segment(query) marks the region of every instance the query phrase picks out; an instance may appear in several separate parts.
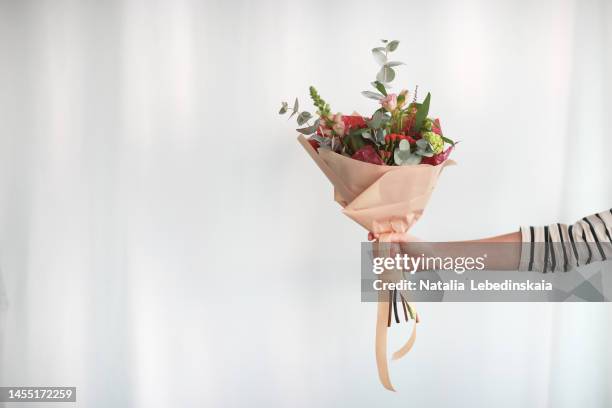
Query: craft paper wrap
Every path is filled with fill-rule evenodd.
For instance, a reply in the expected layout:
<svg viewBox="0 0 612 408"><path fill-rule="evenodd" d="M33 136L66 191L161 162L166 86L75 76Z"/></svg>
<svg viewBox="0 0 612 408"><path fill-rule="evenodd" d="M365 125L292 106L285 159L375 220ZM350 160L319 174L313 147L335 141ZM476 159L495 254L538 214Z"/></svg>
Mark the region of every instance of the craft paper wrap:
<svg viewBox="0 0 612 408"><path fill-rule="evenodd" d="M299 136L298 140L334 186L334 198L343 208L343 213L361 225L368 231L379 234L379 241L384 242L393 241L394 234L407 232L421 216L427 204L441 172L444 167L455 164L452 160L447 160L436 166L425 164L402 166L389 166L372 164L353 159L322 148L317 152L303 136ZM385 299L381 290L378 305L376 336L376 356L379 378L384 387L390 390L394 390L389 377L386 346L387 340L387 329L391 321L391 306L395 301L389 292L389 299ZM407 342L393 355L393 359L399 359L410 350L416 338L416 324L419 320L417 314L411 335ZM394 256L390 252L385 256Z"/></svg>

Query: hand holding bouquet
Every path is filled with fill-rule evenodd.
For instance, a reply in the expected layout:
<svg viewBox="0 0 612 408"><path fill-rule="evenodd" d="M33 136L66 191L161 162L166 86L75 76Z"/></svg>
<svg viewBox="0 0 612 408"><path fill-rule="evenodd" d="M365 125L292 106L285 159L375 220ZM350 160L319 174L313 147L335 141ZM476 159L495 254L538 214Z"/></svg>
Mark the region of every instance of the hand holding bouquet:
<svg viewBox="0 0 612 408"><path fill-rule="evenodd" d="M330 107L314 87L310 86L310 96L316 109L316 117L308 111L300 111L297 98L291 108L283 101L279 114L291 112L290 117L296 116L299 127L299 141L334 186L334 198L342 207L345 214L378 237L379 241L389 241L395 234L407 232L423 213L442 169L453 162L447 158L457 144L443 135L439 120L428 117L431 98L429 93L421 103L417 102L417 87L409 103L409 91L403 90L398 94L390 92L390 83L395 77L394 67L404 64L388 60L389 54L397 49L399 42L382 40L384 46L373 48L372 53L380 68L372 85L376 91L362 91L364 96L378 101L379 106L371 116L333 114ZM386 343L387 329L393 320L400 322L398 310L403 310L404 320L420 321L413 306L408 302L409 294L394 290L379 293L376 338L376 359L380 381L386 389L393 390L388 371ZM416 324L407 342L392 356L398 360L410 350L416 338ZM380 247L380 251L395 252L387 244ZM399 276L402 271L389 271L389 276Z"/></svg>

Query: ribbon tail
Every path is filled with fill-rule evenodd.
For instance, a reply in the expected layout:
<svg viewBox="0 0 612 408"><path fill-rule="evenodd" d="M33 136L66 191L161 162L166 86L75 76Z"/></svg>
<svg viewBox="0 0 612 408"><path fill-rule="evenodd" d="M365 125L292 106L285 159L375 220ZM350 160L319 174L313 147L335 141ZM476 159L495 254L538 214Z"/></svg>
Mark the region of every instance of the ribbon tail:
<svg viewBox="0 0 612 408"><path fill-rule="evenodd" d="M397 360L401 358L407 354L412 348L416 340L416 329L417 325L415 321L410 338L407 341L401 348L392 355L392 360Z"/></svg>
<svg viewBox="0 0 612 408"><path fill-rule="evenodd" d="M376 351L376 360L379 379L382 385L387 389L391 391L395 391L391 383L389 374L387 358L387 328L388 330L387 322L390 310L389 306L389 302L379 298L378 306L375 347Z"/></svg>

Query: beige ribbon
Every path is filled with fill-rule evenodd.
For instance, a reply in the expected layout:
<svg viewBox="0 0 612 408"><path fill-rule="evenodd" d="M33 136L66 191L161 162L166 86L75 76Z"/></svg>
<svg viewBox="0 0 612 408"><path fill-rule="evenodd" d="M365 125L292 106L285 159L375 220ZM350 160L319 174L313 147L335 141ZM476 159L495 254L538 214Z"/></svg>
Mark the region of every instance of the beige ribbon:
<svg viewBox="0 0 612 408"><path fill-rule="evenodd" d="M379 379L382 385L387 389L391 391L395 391L390 380L387 357L387 321L389 310L389 305L388 301L383 301L379 298L376 331L376 338L375 343L376 353L376 357ZM414 344L416 339L416 327L417 319L415 322L411 335L405 344L397 351L392 356L392 360L397 360L403 357L410 351Z"/></svg>
<svg viewBox="0 0 612 408"><path fill-rule="evenodd" d="M386 291L381 291L379 294L377 314L376 333L375 345L377 369L380 382L387 389L391 391L395 391L391 382L389 373L387 357L387 341L388 321L390 310L390 303L388 299L384 299ZM416 325L419 321L418 315L415 310L414 322L415 321L411 334L405 344L398 350L392 354L392 360L397 360L405 356L412 348L416 340ZM395 233L405 232L404 225L401 223L392 222L392 228ZM379 235L379 242L389 243L389 239L393 237L393 233L388 233Z"/></svg>

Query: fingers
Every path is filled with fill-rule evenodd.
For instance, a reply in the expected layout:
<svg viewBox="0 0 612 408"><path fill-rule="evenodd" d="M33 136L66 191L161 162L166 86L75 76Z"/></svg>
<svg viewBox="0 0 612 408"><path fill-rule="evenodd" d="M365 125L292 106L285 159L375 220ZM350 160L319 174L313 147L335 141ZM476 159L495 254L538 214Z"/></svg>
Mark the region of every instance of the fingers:
<svg viewBox="0 0 612 408"><path fill-rule="evenodd" d="M404 232L392 232L390 233L384 233L379 235L378 237L379 241L384 242L390 242L399 243L410 242L410 237L411 237L408 233Z"/></svg>
<svg viewBox="0 0 612 408"><path fill-rule="evenodd" d="M375 241L377 240L383 242L407 243L412 242L422 242L422 240L416 237L405 232L397 232L383 233L381 234L369 232L368 235L368 241Z"/></svg>

